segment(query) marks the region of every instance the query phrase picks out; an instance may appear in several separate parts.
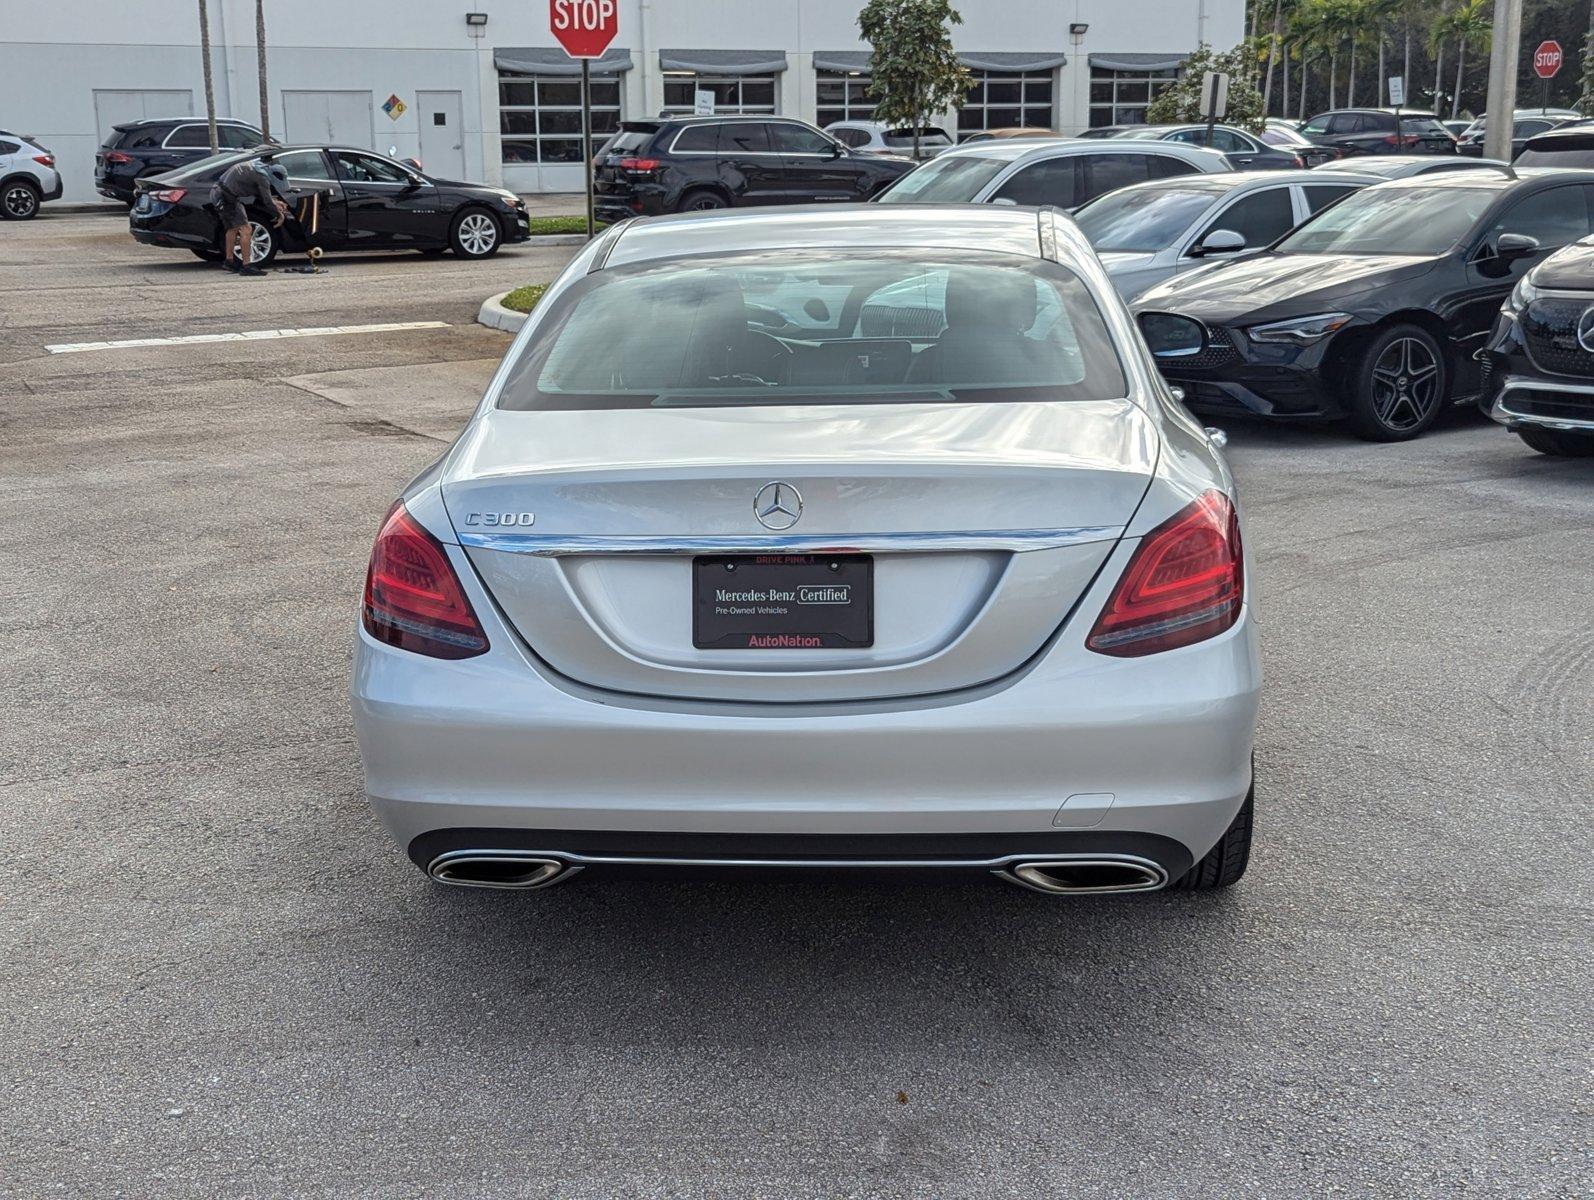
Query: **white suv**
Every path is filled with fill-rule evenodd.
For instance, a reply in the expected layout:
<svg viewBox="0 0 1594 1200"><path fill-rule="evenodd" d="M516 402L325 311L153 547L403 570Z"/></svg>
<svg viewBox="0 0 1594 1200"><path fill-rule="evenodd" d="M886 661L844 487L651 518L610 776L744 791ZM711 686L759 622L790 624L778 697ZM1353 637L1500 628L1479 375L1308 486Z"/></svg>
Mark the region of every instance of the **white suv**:
<svg viewBox="0 0 1594 1200"><path fill-rule="evenodd" d="M0 218L19 220L35 217L42 201L58 199L62 194L62 181L53 154L28 138L0 130Z"/></svg>

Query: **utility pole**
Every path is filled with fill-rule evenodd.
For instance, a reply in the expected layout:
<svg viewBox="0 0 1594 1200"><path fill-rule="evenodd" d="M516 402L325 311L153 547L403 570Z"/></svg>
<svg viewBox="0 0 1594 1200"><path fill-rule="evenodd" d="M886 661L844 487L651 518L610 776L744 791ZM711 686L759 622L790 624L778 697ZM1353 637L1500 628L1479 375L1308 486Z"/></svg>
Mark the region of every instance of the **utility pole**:
<svg viewBox="0 0 1594 1200"><path fill-rule="evenodd" d="M1491 51L1487 94L1484 156L1508 162L1512 159L1512 137L1515 111L1523 0L1495 0Z"/></svg>
<svg viewBox="0 0 1594 1200"><path fill-rule="evenodd" d="M267 78L266 44L264 0L256 0L257 67L259 92L260 124L261 131L266 138L270 138L268 89Z"/></svg>
<svg viewBox="0 0 1594 1200"><path fill-rule="evenodd" d="M218 141L212 72L211 49L207 4L206 0L199 0L199 18L203 79L208 125L210 150L213 155L218 151Z"/></svg>

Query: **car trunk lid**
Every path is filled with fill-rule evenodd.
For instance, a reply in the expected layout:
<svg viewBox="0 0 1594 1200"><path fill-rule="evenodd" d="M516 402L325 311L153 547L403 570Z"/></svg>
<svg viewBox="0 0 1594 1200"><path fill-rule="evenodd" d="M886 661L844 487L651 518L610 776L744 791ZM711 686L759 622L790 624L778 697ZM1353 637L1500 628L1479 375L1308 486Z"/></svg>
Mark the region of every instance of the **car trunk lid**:
<svg viewBox="0 0 1594 1200"><path fill-rule="evenodd" d="M1008 674L1043 647L1093 580L1145 494L1158 455L1155 426L1138 406L1121 400L1059 403L850 405L565 412L492 412L461 441L442 492L455 533L495 603L529 648L558 672L589 685L628 693L729 701L817 702L926 694L974 686ZM870 644L808 646L751 640L733 647L703 648L693 610L705 594L701 571L735 555L816 556L853 568L868 558ZM754 498L776 483L782 487L769 528L760 522Z"/></svg>

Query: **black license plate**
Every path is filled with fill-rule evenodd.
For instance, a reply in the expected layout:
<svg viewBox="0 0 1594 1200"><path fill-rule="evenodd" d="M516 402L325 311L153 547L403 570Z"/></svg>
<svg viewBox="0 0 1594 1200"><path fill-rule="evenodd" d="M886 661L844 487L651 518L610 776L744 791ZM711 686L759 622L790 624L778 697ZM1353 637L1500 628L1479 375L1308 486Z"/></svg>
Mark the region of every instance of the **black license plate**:
<svg viewBox="0 0 1594 1200"><path fill-rule="evenodd" d="M693 567L693 643L697 649L810 649L870 647L873 643L872 598L873 559L870 555L774 554L694 557Z"/></svg>

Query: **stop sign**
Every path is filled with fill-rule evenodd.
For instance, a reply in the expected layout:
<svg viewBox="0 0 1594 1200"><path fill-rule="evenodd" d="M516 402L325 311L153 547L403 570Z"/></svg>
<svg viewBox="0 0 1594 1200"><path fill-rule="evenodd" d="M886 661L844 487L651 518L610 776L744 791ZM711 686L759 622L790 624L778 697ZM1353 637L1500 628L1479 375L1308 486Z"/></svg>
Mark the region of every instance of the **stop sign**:
<svg viewBox="0 0 1594 1200"><path fill-rule="evenodd" d="M618 0L550 0L550 27L554 37L572 58L596 58L601 56L616 36L618 29Z"/></svg>
<svg viewBox="0 0 1594 1200"><path fill-rule="evenodd" d="M1542 79L1548 80L1557 74L1563 63L1563 52L1558 42L1554 40L1546 40L1537 47L1533 57L1533 63L1536 74Z"/></svg>

